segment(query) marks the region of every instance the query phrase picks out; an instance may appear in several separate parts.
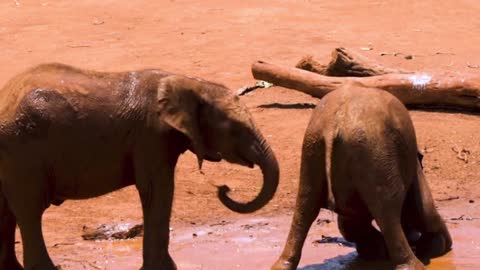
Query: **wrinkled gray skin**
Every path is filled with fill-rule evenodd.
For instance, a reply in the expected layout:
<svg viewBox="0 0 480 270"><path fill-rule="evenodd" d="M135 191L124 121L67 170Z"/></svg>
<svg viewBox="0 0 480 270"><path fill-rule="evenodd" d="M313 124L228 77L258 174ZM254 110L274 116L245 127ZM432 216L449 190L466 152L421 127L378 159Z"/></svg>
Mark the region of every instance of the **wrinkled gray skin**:
<svg viewBox="0 0 480 270"><path fill-rule="evenodd" d="M321 208L328 208L338 213L338 226L345 239L355 243L359 256L366 259L377 259L389 257L396 265L397 270L418 270L426 268L412 252L410 245L415 245L419 257L434 257L446 253L451 247L452 241L446 226L435 208L431 193L423 173L417 150L415 131L408 112L400 101L386 91L351 85L328 94L321 100L311 118L303 142L300 183L294 216L288 238L282 254L271 270L292 270L296 268L300 260L302 248L310 226L317 216ZM378 223L381 233L372 226L372 219Z"/></svg>
<svg viewBox="0 0 480 270"><path fill-rule="evenodd" d="M220 186L218 196L222 203L232 210L242 213L253 212L265 205L273 196L277 188L279 173L277 161L272 151L256 127L244 105L224 86L200 80L172 74L157 70L117 73L102 73L82 70L59 64L46 64L31 69L13 78L0 92L0 269L16 270L22 268L16 258L14 249L15 227L18 223L23 241L24 265L27 270L50 270L55 268L47 252L41 230L41 218L44 211L51 204L59 204L67 199L83 199L95 197L134 184L139 191L144 217L143 270L156 269L169 270L177 269L168 251L169 227L174 187L174 172L178 156L187 150L193 151L199 160L226 161L252 167L256 164L261 168L264 178L262 189L255 199L247 203L238 203L227 197L228 187Z"/></svg>

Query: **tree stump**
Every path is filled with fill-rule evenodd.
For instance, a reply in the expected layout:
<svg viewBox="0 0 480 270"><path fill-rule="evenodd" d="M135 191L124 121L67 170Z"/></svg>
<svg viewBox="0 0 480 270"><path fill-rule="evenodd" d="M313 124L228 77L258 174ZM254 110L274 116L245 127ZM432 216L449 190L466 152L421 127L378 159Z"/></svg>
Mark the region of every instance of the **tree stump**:
<svg viewBox="0 0 480 270"><path fill-rule="evenodd" d="M393 73L404 74L410 74L414 73L399 69L387 68L377 63L362 55L342 47L332 50L332 58L329 64L325 65L321 63L312 56L310 55L305 56L295 65L298 68L326 76L345 77L364 77L381 75Z"/></svg>

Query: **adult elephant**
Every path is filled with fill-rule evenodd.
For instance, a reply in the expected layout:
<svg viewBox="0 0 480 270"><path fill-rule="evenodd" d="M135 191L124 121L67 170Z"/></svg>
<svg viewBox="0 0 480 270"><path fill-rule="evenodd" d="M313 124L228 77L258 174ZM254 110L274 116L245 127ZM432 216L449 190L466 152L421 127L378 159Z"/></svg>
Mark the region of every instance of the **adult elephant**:
<svg viewBox="0 0 480 270"><path fill-rule="evenodd" d="M179 155L189 149L197 155L200 167L203 160L216 161L222 160L251 167L257 164L262 170L264 179L262 189L256 198L246 203L239 203L229 198L227 185L218 189L218 197L227 208L240 213L250 213L264 206L273 196L278 185L279 171L277 161L271 149L255 125L247 109L231 91L222 85L156 70L144 70L135 72L105 73L83 70L60 64L43 64L12 78L0 92L0 269L22 269L14 254L14 241L15 225L19 226L23 241L24 255L24 265L26 269L45 270L56 269L48 255L42 234L41 219L43 212L51 204L59 204L67 199L83 199L95 197L134 184L139 191L144 216L143 269L177 269L168 251L169 227L174 187L174 172Z"/></svg>
<svg viewBox="0 0 480 270"><path fill-rule="evenodd" d="M446 253L451 247L452 241L446 225L435 208L431 193L422 171L421 161L418 155L415 131L408 112L402 103L392 95L382 90L362 87L352 84L328 94L321 100L312 116L304 138L301 162L301 172L299 188L295 211L289 235L282 254L271 270L295 270L300 260L301 251L309 229L321 208L328 208L338 213L338 225L341 233L347 240L355 243L359 256L368 259L375 259L389 257L396 265L397 270L419 270L425 268L412 251L410 244L416 246L417 255L421 257L433 257ZM372 219L378 223L381 233L372 226Z"/></svg>

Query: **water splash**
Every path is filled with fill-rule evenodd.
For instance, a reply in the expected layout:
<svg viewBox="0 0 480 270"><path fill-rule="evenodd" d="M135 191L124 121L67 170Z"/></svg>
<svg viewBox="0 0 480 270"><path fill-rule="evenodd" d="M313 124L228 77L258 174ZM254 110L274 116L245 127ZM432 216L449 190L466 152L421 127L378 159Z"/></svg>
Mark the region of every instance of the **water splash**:
<svg viewBox="0 0 480 270"><path fill-rule="evenodd" d="M427 84L431 81L432 77L430 75L424 74L420 74L422 75L412 75L408 77L414 88L418 90L423 90L425 89Z"/></svg>

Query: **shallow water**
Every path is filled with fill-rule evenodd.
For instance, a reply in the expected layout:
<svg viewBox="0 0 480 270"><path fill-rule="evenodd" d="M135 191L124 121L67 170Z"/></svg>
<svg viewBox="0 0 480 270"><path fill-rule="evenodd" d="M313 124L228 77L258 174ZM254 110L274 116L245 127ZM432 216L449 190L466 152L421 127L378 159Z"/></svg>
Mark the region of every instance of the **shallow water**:
<svg viewBox="0 0 480 270"><path fill-rule="evenodd" d="M238 220L219 225L190 226L172 229L170 251L179 269L186 270L213 269L268 269L280 253L288 231L291 217L286 216L271 218ZM358 259L354 248L342 245L342 239L337 229L334 215L325 212L321 217L332 220L330 224L313 225L304 247L301 263L298 269L303 270L357 270L361 269L380 270L394 269L389 262L366 262ZM138 269L141 264L141 237L132 240L99 241L95 242L83 241L73 246L57 247L65 249L64 255L53 259L65 269ZM476 220L469 221L465 220L454 223L448 223L454 242L453 250L441 257L431 260L426 269L433 270L448 269L475 270L480 268L480 222ZM319 244L314 241L321 239L323 235L333 237L339 237L339 241L332 243ZM76 252L76 258L72 259Z"/></svg>

